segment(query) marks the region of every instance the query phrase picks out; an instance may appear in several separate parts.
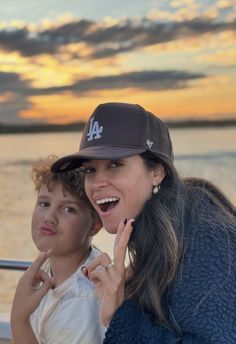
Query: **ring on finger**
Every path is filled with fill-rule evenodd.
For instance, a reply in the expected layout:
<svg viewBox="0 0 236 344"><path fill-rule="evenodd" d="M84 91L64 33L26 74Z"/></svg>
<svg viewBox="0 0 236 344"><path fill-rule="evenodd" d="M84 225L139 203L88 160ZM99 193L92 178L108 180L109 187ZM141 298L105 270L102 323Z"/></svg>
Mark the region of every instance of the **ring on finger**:
<svg viewBox="0 0 236 344"><path fill-rule="evenodd" d="M110 263L104 267L107 272L110 268L111 268L115 266L115 265L114 261L110 261L112 262Z"/></svg>

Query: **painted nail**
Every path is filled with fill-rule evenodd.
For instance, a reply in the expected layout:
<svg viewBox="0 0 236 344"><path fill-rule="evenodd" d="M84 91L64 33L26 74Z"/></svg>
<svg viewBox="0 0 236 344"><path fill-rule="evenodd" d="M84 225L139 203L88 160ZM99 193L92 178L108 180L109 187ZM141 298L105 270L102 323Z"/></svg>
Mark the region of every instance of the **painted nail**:
<svg viewBox="0 0 236 344"><path fill-rule="evenodd" d="M128 220L127 219L126 217L123 222L124 222L124 225L126 225Z"/></svg>
<svg viewBox="0 0 236 344"><path fill-rule="evenodd" d="M86 266L82 266L81 269L81 270L84 275L84 276L88 278L88 270Z"/></svg>
<svg viewBox="0 0 236 344"><path fill-rule="evenodd" d="M133 228L135 224L135 220L134 219L131 223L131 225Z"/></svg>

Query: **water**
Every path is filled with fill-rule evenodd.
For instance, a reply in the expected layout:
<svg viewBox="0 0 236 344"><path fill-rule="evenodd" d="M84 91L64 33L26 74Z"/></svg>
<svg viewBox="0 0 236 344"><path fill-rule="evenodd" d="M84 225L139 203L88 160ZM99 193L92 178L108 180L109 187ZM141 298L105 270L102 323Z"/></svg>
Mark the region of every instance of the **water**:
<svg viewBox="0 0 236 344"><path fill-rule="evenodd" d="M41 134L0 135L0 188L1 192L0 213L0 258L30 260L36 258L37 252L31 240L30 231L30 220L35 200L35 195L30 177L31 166L33 162L39 158L43 158L52 153L60 156L77 151L81 135L76 133L45 133ZM214 129L172 129L171 133L175 154L175 161L177 168L182 176L199 176L207 178L218 185L236 205L236 127L232 128ZM16 272L0 270L0 312L9 312L17 281L21 275L21 272ZM107 234L104 230L95 237L94 242L103 250L112 255L113 236Z"/></svg>

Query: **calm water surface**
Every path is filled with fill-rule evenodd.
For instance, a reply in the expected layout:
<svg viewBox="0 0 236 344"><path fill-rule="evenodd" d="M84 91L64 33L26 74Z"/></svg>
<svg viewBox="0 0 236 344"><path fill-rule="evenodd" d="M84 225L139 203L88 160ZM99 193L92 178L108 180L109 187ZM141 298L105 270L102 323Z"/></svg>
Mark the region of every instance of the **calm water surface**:
<svg viewBox="0 0 236 344"><path fill-rule="evenodd" d="M0 188L1 192L0 211L0 258L31 260L36 257L37 252L31 240L30 231L30 220L35 200L35 195L30 177L31 166L33 162L39 158L43 158L52 153L60 156L77 151L81 135L75 133L46 133L38 134L0 135ZM229 128L225 129L172 129L171 133L174 149L176 166L182 176L199 176L207 178L221 187L233 202L236 203L236 128ZM0 312L9 312L17 280L22 273L0 270ZM106 234L104 230L95 237L94 242L102 249L112 254L113 236Z"/></svg>

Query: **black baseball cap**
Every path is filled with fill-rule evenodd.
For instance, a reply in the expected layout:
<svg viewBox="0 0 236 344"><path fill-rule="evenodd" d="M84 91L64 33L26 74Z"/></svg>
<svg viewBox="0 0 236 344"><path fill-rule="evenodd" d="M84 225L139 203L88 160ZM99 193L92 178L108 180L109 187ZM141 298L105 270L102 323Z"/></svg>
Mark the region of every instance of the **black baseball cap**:
<svg viewBox="0 0 236 344"><path fill-rule="evenodd" d="M167 159L172 163L173 155L172 144L167 126L160 119L149 112L139 105L126 103L105 103L99 105L95 110L86 124L83 133L79 149L76 153L61 158L53 164L51 170L56 173L74 169L80 167L85 160L92 159L101 159L107 160L123 158L149 151L158 157Z"/></svg>

